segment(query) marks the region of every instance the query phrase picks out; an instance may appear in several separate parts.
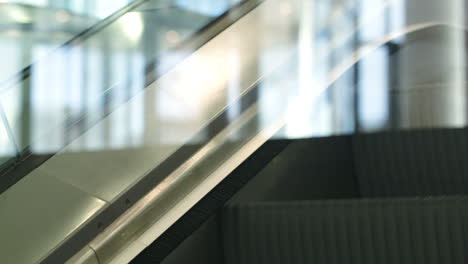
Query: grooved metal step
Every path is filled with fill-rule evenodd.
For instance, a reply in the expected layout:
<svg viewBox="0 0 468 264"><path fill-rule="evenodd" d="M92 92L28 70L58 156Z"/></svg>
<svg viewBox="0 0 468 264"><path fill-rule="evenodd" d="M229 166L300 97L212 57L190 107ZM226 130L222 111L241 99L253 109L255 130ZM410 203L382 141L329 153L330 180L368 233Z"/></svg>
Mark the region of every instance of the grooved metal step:
<svg viewBox="0 0 468 264"><path fill-rule="evenodd" d="M379 133L367 135L353 135L352 141L355 166L360 192L363 197L401 197L424 196L453 195L468 195L468 129L463 129L439 129L415 131L406 131Z"/></svg>
<svg viewBox="0 0 468 264"><path fill-rule="evenodd" d="M327 201L285 202L259 203L232 206L225 209L223 216L224 246L226 263L275 263L366 264L397 264L406 263L443 264L447 263L456 264L468 263L468 197L435 197L434 198L390 199Z"/></svg>

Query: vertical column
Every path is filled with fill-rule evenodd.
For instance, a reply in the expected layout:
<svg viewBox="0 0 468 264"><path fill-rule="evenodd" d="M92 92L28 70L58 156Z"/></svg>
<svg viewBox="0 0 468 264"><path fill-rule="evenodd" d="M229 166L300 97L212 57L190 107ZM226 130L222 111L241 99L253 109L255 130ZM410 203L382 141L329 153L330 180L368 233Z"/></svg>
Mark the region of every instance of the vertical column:
<svg viewBox="0 0 468 264"><path fill-rule="evenodd" d="M464 25L465 0L452 0L448 1L430 0L412 0L406 2L406 24L410 25L426 23L441 23L441 26L436 26L410 34L404 39L403 46L399 54L399 86L395 87L393 96L397 97L399 108L397 112L401 123L397 125L404 128L444 126L462 126L466 124L465 52L465 32L455 26Z"/></svg>

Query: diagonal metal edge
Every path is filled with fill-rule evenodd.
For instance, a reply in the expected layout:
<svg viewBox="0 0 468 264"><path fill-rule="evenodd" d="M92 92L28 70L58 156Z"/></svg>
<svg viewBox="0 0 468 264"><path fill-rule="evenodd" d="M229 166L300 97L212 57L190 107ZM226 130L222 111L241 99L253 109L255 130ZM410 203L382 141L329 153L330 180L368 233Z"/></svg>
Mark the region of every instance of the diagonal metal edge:
<svg viewBox="0 0 468 264"><path fill-rule="evenodd" d="M196 32L184 42L172 48L171 51L184 49L193 52L200 48L204 44L212 39L229 26L260 4L266 0L243 0L231 9L212 21ZM36 168L46 161L56 153L37 157L31 153L30 149L20 150L18 156L15 160L17 162L10 162L5 167L0 169L0 175L4 178L8 178L7 184L0 184L0 194ZM146 67L145 72L146 77L144 87L147 87L174 67L185 58L181 58L162 69L158 63L157 57L156 61ZM98 122L103 118L110 114L114 109L110 108L96 120L93 120L91 126ZM69 125L69 128L80 122L77 121ZM130 99L133 95L125 99L126 100ZM12 174L12 177L4 176ZM154 74L156 69L158 74ZM122 104L127 101L123 101ZM70 138L72 141L74 138Z"/></svg>
<svg viewBox="0 0 468 264"><path fill-rule="evenodd" d="M183 146L140 181L115 200L112 204L100 211L98 215L91 219L72 236L68 238L49 253L40 263L63 263L71 257L93 239L98 234L102 232L106 227L112 223L135 203L148 193L169 174L179 167L181 163L188 159L204 145L202 144L195 146L187 144ZM213 24L211 24L202 31L203 35L197 37L196 41L188 43L189 46L195 45L196 49L216 36L245 15L262 3L265 0L248 0L243 2L233 10L227 12ZM196 134L193 138L203 138L198 135L205 135L207 130L214 133L206 140L208 141L212 138L228 124L227 119L227 113L232 104L219 113L209 124ZM231 103L243 106L242 112L253 104L255 96L254 89L250 89L239 98L238 101Z"/></svg>

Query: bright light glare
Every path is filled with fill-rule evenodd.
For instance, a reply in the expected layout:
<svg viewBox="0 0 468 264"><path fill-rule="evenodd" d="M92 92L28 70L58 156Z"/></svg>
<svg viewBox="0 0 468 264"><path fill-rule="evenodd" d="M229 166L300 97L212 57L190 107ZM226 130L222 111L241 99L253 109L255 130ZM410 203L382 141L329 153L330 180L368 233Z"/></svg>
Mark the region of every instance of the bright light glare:
<svg viewBox="0 0 468 264"><path fill-rule="evenodd" d="M120 22L123 31L127 36L127 37L133 41L138 41L140 38L143 32L144 26L141 15L137 13L128 13L121 18L119 22Z"/></svg>
<svg viewBox="0 0 468 264"><path fill-rule="evenodd" d="M224 50L225 47L216 47L217 51L209 54L202 52L197 53L178 65L176 72L163 77L158 81L160 87L179 100L186 107L187 111L180 116L180 119L186 120L188 118L194 119L201 118L207 110L217 104L223 97L223 92L228 84L228 77L236 75L231 71L237 71L238 64L226 64L232 56L238 56L236 51L232 54Z"/></svg>
<svg viewBox="0 0 468 264"><path fill-rule="evenodd" d="M283 16L288 16L292 14L293 13L293 9L292 5L288 2L282 2L279 6L280 10L280 14Z"/></svg>
<svg viewBox="0 0 468 264"><path fill-rule="evenodd" d="M10 8L9 13L8 15L15 21L19 23L31 23L32 21L30 17L21 9L16 7L12 7L14 8Z"/></svg>

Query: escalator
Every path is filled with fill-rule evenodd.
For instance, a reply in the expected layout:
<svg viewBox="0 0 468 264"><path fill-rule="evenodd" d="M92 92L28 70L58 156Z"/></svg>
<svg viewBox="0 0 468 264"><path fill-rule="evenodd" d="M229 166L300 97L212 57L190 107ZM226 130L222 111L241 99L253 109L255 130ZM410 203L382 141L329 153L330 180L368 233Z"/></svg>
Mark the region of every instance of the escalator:
<svg viewBox="0 0 468 264"><path fill-rule="evenodd" d="M30 26L41 38L30 43L39 52L25 63L32 63L16 75L4 79L1 102L2 126L2 149L6 155L1 178L2 192L0 202L2 263L63 263L80 249L156 185L166 176L166 172L179 166L202 146L205 135L212 137L216 130L203 130L203 123L212 117L210 112L200 120L191 118L186 122L168 119L173 111L162 111L159 102L165 102L176 109L181 105L180 100L150 85L229 25L245 12L225 12L232 6L236 7L238 1L230 1L206 11L195 6L168 1L136 1L124 6L108 17L96 19L91 27L83 27L77 36L65 36L61 45L50 34L51 45L40 30ZM252 9L258 2L250 2L238 7ZM169 138L176 128L182 132ZM221 124L213 127L220 130L225 123L217 121ZM196 129L204 137L195 137ZM18 27L15 34L20 34L23 27ZM193 135L197 142L188 142ZM26 37L35 34L25 31ZM166 165L157 166L166 159ZM18 64L19 69L26 64ZM156 168L154 173L146 175ZM189 105L180 109L186 110Z"/></svg>
<svg viewBox="0 0 468 264"><path fill-rule="evenodd" d="M466 34L463 29L449 27L444 23L422 23L405 32L395 32L381 42L378 49L366 47L352 59L359 62L343 72L328 89L338 89L342 94L346 91L338 86L346 77L366 68L366 63L378 68L376 62L384 58L389 65L390 79L383 83L389 87L389 114L385 124L377 129L358 115L354 132L335 130L336 134L349 134L306 139L270 140L239 167L183 217L134 259L132 263L213 263L465 263L467 259L465 242L467 238L465 206L467 187L465 176L466 168L467 131L463 122L456 121L456 114L442 113L455 104L456 99L447 97L451 90L450 79L459 72L467 70L465 65L446 61L454 50L447 49L448 40ZM365 89L365 77L353 84L356 89ZM426 61L405 73L409 63ZM463 78L462 85L459 91L467 89ZM463 52L458 59L466 60ZM277 137L284 138L284 130ZM437 63L432 55L441 59Z"/></svg>
<svg viewBox="0 0 468 264"><path fill-rule="evenodd" d="M168 234L160 238L135 259L134 263L190 263L194 258L203 263L446 263L464 263L466 259L466 198L467 188L465 176L466 129L435 129L414 131L386 132L355 136L338 136L322 138L293 140L289 142L270 142L268 153L274 153L274 149L282 149L260 170L256 169L256 162L246 163L228 177L230 183L198 205L188 218L180 220ZM230 193L234 186L239 187L239 191L222 206L217 207L181 244L177 243L198 217L206 212L215 201L222 198L221 193ZM178 245L169 250L169 245Z"/></svg>
<svg viewBox="0 0 468 264"><path fill-rule="evenodd" d="M0 202L0 255L4 263L289 263L464 263L466 257L465 197L466 193L466 92L465 1L375 0L304 1L300 0L194 1L142 1L120 6L80 28L78 33L52 48L37 44L38 56L26 62L28 66L3 82L0 112L3 124L0 141L6 154L2 172ZM56 11L59 19L72 18L72 11Z"/></svg>

